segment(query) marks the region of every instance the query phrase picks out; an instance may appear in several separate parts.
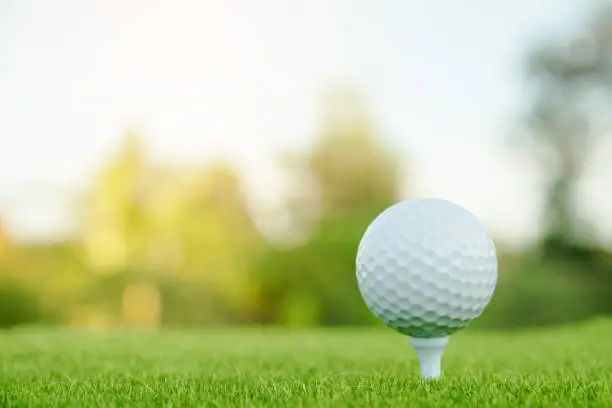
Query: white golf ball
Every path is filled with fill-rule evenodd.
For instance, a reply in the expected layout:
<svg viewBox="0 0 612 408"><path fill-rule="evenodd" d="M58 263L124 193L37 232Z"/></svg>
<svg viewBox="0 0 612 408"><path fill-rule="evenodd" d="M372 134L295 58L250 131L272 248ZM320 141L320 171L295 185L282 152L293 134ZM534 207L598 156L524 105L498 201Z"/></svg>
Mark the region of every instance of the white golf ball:
<svg viewBox="0 0 612 408"><path fill-rule="evenodd" d="M358 287L369 310L384 323L399 332L415 338L444 337L464 327L481 314L492 298L497 281L497 257L493 241L476 217L462 207L442 199L432 198L419 198L400 202L383 211L368 227L359 245L356 262Z"/></svg>

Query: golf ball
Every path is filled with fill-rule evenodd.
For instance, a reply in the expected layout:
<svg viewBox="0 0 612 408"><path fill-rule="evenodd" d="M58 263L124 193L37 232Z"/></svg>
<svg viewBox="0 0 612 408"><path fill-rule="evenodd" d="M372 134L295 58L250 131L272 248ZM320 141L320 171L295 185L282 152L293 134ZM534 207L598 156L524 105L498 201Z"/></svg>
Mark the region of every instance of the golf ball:
<svg viewBox="0 0 612 408"><path fill-rule="evenodd" d="M367 228L359 244L356 262L356 271L358 286L366 305L375 316L388 326L403 334L418 338L444 337L462 328L480 315L491 300L497 281L497 258L494 243L477 218L465 209L446 200L435 198L419 198L402 201L383 211Z"/></svg>

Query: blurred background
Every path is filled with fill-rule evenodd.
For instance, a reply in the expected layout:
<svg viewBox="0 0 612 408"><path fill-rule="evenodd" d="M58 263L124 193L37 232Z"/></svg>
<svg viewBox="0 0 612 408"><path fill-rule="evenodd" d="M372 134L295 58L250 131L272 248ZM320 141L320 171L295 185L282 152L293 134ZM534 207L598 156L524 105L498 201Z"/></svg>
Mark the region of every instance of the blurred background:
<svg viewBox="0 0 612 408"><path fill-rule="evenodd" d="M480 218L494 237L500 257L499 285L490 307L475 325L495 329L563 323L612 313L612 147L610 115L612 104L612 3L580 0L502 1L295 1L62 1L48 2L0 0L0 327L28 324L62 325L93 329L179 327L237 324L302 326L375 324L356 287L354 262L358 243L367 225L387 206L410 197L439 196L462 204Z"/></svg>

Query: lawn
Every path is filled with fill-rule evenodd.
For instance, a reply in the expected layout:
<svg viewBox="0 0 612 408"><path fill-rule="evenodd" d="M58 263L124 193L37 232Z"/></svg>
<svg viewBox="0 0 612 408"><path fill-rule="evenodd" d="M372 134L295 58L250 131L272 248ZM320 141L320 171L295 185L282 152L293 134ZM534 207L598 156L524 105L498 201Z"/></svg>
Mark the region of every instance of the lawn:
<svg viewBox="0 0 612 408"><path fill-rule="evenodd" d="M259 406L263 407L336 406L376 407L381 406L484 406L612 406L612 320L601 320L560 328L503 333L482 332L468 329L453 335L443 361L444 379L424 384L420 379L416 356L405 337L386 329L278 329L232 328L197 331L94 333L32 328L0 332L0 406L34 407L39 406L77 407L160 406L186 407L191 406Z"/></svg>

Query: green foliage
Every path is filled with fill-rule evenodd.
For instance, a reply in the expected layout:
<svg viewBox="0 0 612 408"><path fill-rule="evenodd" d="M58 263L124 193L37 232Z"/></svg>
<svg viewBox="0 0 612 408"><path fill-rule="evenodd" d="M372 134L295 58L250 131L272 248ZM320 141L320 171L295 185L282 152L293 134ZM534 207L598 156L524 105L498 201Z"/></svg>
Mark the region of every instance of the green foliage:
<svg viewBox="0 0 612 408"><path fill-rule="evenodd" d="M37 294L32 290L24 286L23 283L14 280L0 279L0 327L10 327L22 324L31 324L40 321L42 314Z"/></svg>
<svg viewBox="0 0 612 408"><path fill-rule="evenodd" d="M174 327L256 323L295 326L379 324L366 307L356 286L355 259L359 242L370 222L383 210L400 199L399 189L403 176L402 165L390 147L377 134L363 99L349 88L333 89L325 103L321 131L309 150L294 158L288 171L294 183L286 204L291 216L293 239L282 242L268 242L255 225L240 178L229 165L220 161L190 168L154 163L146 153L145 139L131 134L92 181L78 213L80 229L72 241L37 245L16 245L0 233L0 285L0 327L37 321L89 327ZM598 84L603 54L581 56L585 60L573 61L569 51L562 47L542 51L532 58L531 71L539 92L529 120L533 146L546 170L551 169L547 210L549 226L538 249L520 254L500 253L500 281L491 305L474 325L483 328L511 328L576 321L594 315L612 313L612 255L588 241L588 229L578 221L572 198L592 147L582 142L596 137L587 131L588 118L578 104L589 85Z"/></svg>
<svg viewBox="0 0 612 408"><path fill-rule="evenodd" d="M443 358L443 380L425 383L420 379L417 359L406 338L388 330L339 329L311 330L242 329L195 331L166 331L159 333L117 332L110 334L36 330L14 330L0 334L0 406L57 407L137 406L284 407L290 406L339 407L457 406L461 407L572 406L607 407L612 405L612 357L607 340L612 336L612 322L604 320L563 328L505 333L484 333L469 329L454 335Z"/></svg>
<svg viewBox="0 0 612 408"><path fill-rule="evenodd" d="M492 301L481 318L474 323L475 326L493 328L513 328L525 326L533 326L552 325L585 319L598 312L596 305L592 300L593 293L588 281L583 274L572 273L566 264L558 262L543 262L531 259L522 259L514 270L501 270L506 274L499 283Z"/></svg>
<svg viewBox="0 0 612 408"><path fill-rule="evenodd" d="M281 246L271 249L255 267L255 275L260 279L261 315L265 322L294 325L335 324L360 324L373 321L364 305L356 286L355 273L355 260L358 244L369 223L384 209L398 200L399 166L393 154L383 147L374 133L362 100L354 93L343 88L332 93L328 102L322 134L311 151L298 161L299 165L292 169L297 180L308 180L310 188L300 190L300 198L293 203L292 211L300 223L296 227L309 233L304 241L292 247ZM320 210L313 212L312 207Z"/></svg>
<svg viewBox="0 0 612 408"><path fill-rule="evenodd" d="M252 221L243 194L240 180L228 165L213 163L205 167L181 169L153 164L146 153L142 138L128 134L124 144L94 181L84 205L81 241L85 263L92 272L90 278L92 282L85 303L102 314L113 324L125 324L126 314L144 315L149 324L184 325L212 323L227 320L248 321L253 308L254 284L249 273L253 260L266 244ZM152 317L146 313L146 308L157 308L160 303L162 309ZM142 295L152 304L143 304Z"/></svg>
<svg viewBox="0 0 612 408"><path fill-rule="evenodd" d="M328 325L351 324L360 324L374 321L362 300L356 285L355 274L355 260L358 243L371 218L352 213L343 217L334 217L328 220L322 220L316 230L308 241L295 247L272 249L257 266L257 274L261 279L261 290L263 313L266 322L296 325L306 325L323 324Z"/></svg>

